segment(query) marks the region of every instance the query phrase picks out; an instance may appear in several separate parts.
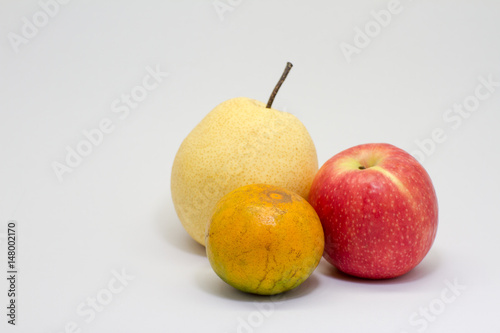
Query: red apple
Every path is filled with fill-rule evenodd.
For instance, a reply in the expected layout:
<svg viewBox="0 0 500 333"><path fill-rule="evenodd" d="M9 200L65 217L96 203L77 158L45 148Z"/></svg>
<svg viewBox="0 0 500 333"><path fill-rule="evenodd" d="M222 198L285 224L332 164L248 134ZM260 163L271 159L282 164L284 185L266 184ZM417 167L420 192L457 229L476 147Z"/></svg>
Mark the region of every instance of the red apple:
<svg viewBox="0 0 500 333"><path fill-rule="evenodd" d="M421 262L431 247L436 235L438 220L438 207L436 195L430 177L422 166L407 152L389 144L365 144L350 148L334 156L322 166L315 177L310 190L309 201L316 210L323 225L325 240L324 258L344 273L359 277L373 279L393 278L408 272Z"/></svg>

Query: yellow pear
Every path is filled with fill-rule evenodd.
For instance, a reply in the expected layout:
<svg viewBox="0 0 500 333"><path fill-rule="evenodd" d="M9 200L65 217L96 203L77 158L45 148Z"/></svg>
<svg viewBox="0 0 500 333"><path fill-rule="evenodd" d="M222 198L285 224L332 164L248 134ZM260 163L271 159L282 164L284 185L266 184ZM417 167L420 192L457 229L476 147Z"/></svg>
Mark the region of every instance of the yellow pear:
<svg viewBox="0 0 500 333"><path fill-rule="evenodd" d="M183 141L174 159L171 177L171 189L173 202L178 216L189 235L200 244L205 245L205 234L214 208L219 200L228 193L242 186L252 184L265 184L277 186L290 190L307 199L310 187L318 168L316 149L312 140L304 125L292 114L272 109L271 105L277 92L292 65L288 63L284 73L270 97L268 105L253 99L241 97L228 100L220 104L207 115L190 133Z"/></svg>

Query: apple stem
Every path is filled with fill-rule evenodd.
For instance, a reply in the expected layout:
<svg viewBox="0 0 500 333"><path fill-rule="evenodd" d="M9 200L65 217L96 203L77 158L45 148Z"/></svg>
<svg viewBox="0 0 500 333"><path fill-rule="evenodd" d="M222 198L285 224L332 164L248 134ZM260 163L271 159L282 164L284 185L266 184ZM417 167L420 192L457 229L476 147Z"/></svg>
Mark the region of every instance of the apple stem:
<svg viewBox="0 0 500 333"><path fill-rule="evenodd" d="M276 85L268 101L266 108L271 108L273 102L276 95L282 84L286 78L288 74L293 66L292 63L288 62L287 63L286 67L280 79Z"/></svg>

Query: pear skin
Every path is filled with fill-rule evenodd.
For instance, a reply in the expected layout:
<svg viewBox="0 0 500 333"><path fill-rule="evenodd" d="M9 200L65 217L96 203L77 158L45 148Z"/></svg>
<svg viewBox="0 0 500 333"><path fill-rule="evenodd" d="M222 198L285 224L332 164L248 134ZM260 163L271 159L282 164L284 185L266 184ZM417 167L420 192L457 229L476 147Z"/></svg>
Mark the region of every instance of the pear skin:
<svg viewBox="0 0 500 333"><path fill-rule="evenodd" d="M228 100L220 104L201 121L183 141L174 159L171 177L171 190L173 202L178 216L189 235L200 244L205 245L205 234L214 208L219 200L228 193L242 186L252 184L266 184L282 187L298 194L307 200L310 187L318 168L317 154L314 144L305 126L292 114L269 108L263 103L252 99L240 97Z"/></svg>

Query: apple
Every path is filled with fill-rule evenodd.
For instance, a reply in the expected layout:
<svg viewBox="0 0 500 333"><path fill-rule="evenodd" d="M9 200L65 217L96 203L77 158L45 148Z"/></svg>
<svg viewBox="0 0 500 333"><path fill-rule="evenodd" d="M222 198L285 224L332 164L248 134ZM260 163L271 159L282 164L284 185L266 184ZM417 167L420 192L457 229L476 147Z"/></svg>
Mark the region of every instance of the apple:
<svg viewBox="0 0 500 333"><path fill-rule="evenodd" d="M418 161L405 151L389 144L380 143L359 145L343 151L333 157L322 166L314 178L309 195L309 202L315 208L324 229L325 239L324 258L341 271L347 274L363 278L374 279L394 278L405 274L421 262L431 248L436 235L438 220L438 207L436 194L429 175Z"/></svg>

